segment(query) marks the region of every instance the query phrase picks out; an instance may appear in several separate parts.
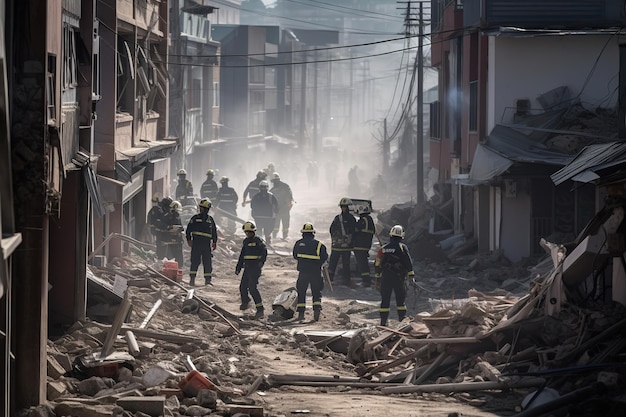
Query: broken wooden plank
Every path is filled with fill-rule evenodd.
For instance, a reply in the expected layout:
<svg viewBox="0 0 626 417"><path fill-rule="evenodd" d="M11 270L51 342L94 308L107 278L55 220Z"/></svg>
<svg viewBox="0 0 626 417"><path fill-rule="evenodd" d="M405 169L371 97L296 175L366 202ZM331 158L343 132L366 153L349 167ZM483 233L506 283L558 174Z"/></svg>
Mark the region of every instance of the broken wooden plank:
<svg viewBox="0 0 626 417"><path fill-rule="evenodd" d="M202 343L203 339L193 336L158 330L142 329L126 325L122 325L118 333L121 331L125 332L128 331L133 331L138 336L156 339L176 343ZM92 324L102 328L108 328L112 326L109 326L101 323L91 322Z"/></svg>
<svg viewBox="0 0 626 417"><path fill-rule="evenodd" d="M423 373L416 378L414 384L417 385L421 384L424 381L441 365L444 360L448 355L447 351L442 351L437 357L424 371Z"/></svg>
<svg viewBox="0 0 626 417"><path fill-rule="evenodd" d="M431 338L409 339L404 340L407 346L421 346L425 344L469 344L482 342L474 337L448 337L446 338Z"/></svg>
<svg viewBox="0 0 626 417"><path fill-rule="evenodd" d="M259 375L251 385L248 389L244 395L244 397L247 397L256 392L259 387L265 379L263 375Z"/></svg>
<svg viewBox="0 0 626 417"><path fill-rule="evenodd" d="M127 297L125 297L119 307L116 313L113 324L111 325L100 353L100 358L103 359L107 357L111 351L112 347L126 317L132 305L130 301Z"/></svg>
<svg viewBox="0 0 626 417"><path fill-rule="evenodd" d="M134 328L129 326L122 326L122 331L130 330L134 332L137 336L150 338L176 343L202 343L203 339L198 337L162 331L147 329Z"/></svg>
<svg viewBox="0 0 626 417"><path fill-rule="evenodd" d="M417 358L422 355L427 353L430 348L428 345L426 345L413 352L409 354L386 363L380 365L368 371L365 375L372 375L379 372L392 368Z"/></svg>
<svg viewBox="0 0 626 417"><path fill-rule="evenodd" d="M411 329L411 325L405 325L395 332L390 329L383 326L384 332L380 336L365 343L364 349L371 349L378 345L383 343L392 337L396 336L398 331L403 333Z"/></svg>
<svg viewBox="0 0 626 417"><path fill-rule="evenodd" d="M266 377L269 384L290 384L294 382L336 382L347 383L362 382L364 379L357 377L343 377L336 375L326 375L284 374L280 375L276 374L271 374Z"/></svg>
<svg viewBox="0 0 626 417"><path fill-rule="evenodd" d="M158 310L162 303L162 299L158 299L155 303L150 311L146 316L140 325L139 328L146 328L150 320L152 319L156 312Z"/></svg>
<svg viewBox="0 0 626 417"><path fill-rule="evenodd" d="M407 385L392 387L385 387L380 390L385 394L418 393L432 392L443 393L467 392L489 390L503 390L521 388L525 388L542 386L546 382L544 378L523 378L518 380L512 380L504 382L493 381L481 382L467 382L443 384Z"/></svg>

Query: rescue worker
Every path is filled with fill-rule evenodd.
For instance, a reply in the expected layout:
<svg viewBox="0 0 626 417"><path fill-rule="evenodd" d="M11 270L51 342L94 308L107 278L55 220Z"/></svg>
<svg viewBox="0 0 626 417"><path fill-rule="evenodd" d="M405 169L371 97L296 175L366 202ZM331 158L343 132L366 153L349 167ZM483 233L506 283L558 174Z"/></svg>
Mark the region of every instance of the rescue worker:
<svg viewBox="0 0 626 417"><path fill-rule="evenodd" d="M238 196L235 190L229 186L229 178L223 175L220 180L221 187L218 191L217 196L217 207L222 210L235 216L237 215L237 208ZM229 233L235 233L235 223L231 218L226 218L225 222L226 228Z"/></svg>
<svg viewBox="0 0 626 417"><path fill-rule="evenodd" d="M206 173L207 179L203 182L201 186L200 193L201 198L207 198L211 201L215 201L217 196L218 189L218 185L214 180L215 172L213 169L209 169Z"/></svg>
<svg viewBox="0 0 626 417"><path fill-rule="evenodd" d="M200 262L203 266L205 285L211 284L212 276L212 250L215 250L218 238L217 233L217 228L213 218L209 214L209 210L211 206L211 201L205 198L199 202L199 213L193 216L190 220L186 229L186 240L191 249L190 282L191 287L195 285L195 280Z"/></svg>
<svg viewBox="0 0 626 417"><path fill-rule="evenodd" d="M271 244L271 236L274 229L275 219L279 209L278 201L274 195L268 191L269 187L269 183L265 180L259 182L259 191L251 200L251 214L259 228L259 234L261 234L265 237L265 241L269 244Z"/></svg>
<svg viewBox="0 0 626 417"><path fill-rule="evenodd" d="M369 263L369 251L371 247L375 230L374 222L370 214L370 208L367 204L358 209L359 219L356 224L353 242L357 269L361 277L363 287L367 288L371 287L371 277Z"/></svg>
<svg viewBox="0 0 626 417"><path fill-rule="evenodd" d="M290 211L293 206L293 195L290 186L286 183L281 181L280 174L276 171L272 177L272 187L270 191L277 198L279 209L274 226L273 237L276 238L282 223L282 236L283 240L287 240L290 223Z"/></svg>
<svg viewBox="0 0 626 417"><path fill-rule="evenodd" d="M243 193L243 198L242 207L245 207L247 201L248 196L250 200L259 192L259 183L267 178L267 174L263 171L257 171L256 178L249 183Z"/></svg>
<svg viewBox="0 0 626 417"><path fill-rule="evenodd" d="M386 326L388 320L390 309L390 301L392 293L395 293L398 318L399 322L405 318L407 311L405 303L406 297L406 289L405 282L407 275L414 281L414 271L408 247L402 241L405 235L403 227L399 225L394 225L389 232L390 242L379 249L375 262L375 268L376 288L381 291L380 319L381 326Z"/></svg>
<svg viewBox="0 0 626 417"><path fill-rule="evenodd" d="M193 196L194 192L193 191L193 186L190 181L186 179L187 173L185 169L180 169L177 174L178 178L178 183L175 192L175 199L181 201L185 204L187 204L189 199Z"/></svg>
<svg viewBox="0 0 626 417"><path fill-rule="evenodd" d="M262 318L264 314L264 309L261 296L257 288L259 279L261 275L262 268L267 258L267 249L265 243L260 237L256 236L256 225L249 221L243 224L242 229L246 235L235 270L237 276L244 269L239 288L241 299L240 310L246 310L249 306L250 296L254 302L256 309L255 319Z"/></svg>
<svg viewBox="0 0 626 417"><path fill-rule="evenodd" d="M315 232L313 224L309 223L305 223L301 230L302 238L295 243L293 250L293 256L297 261L297 269L299 273L296 284L297 294L297 304L298 320L303 321L305 317L307 289L310 285L312 297L312 304L315 322L319 320L322 308L322 297L321 293L324 287L324 283L321 272L322 265L328 258L326 246L321 242L314 238Z"/></svg>
<svg viewBox="0 0 626 417"><path fill-rule="evenodd" d="M270 162L267 167L267 168L264 169L265 175L266 173L266 178L270 178L270 180L275 172L275 166L273 162Z"/></svg>
<svg viewBox="0 0 626 417"><path fill-rule="evenodd" d="M159 202L159 198L158 193L154 193L151 200L153 205L147 214L146 222L149 229L150 234L156 242L156 227L159 219L162 213Z"/></svg>
<svg viewBox="0 0 626 417"><path fill-rule="evenodd" d="M332 243L329 264L329 272L330 280L333 281L336 270L340 257L342 261L342 266L343 284L350 287L354 286L351 280L350 267L350 259L353 248L353 237L356 227L356 220L349 211L349 206L353 203L349 198L343 197L338 204L341 209L341 213L336 216L330 226L330 233Z"/></svg>
<svg viewBox="0 0 626 417"><path fill-rule="evenodd" d="M356 165L350 169L348 175L349 184L348 189L349 192L354 194L357 195L360 193L360 184L358 172L358 166Z"/></svg>
<svg viewBox="0 0 626 417"><path fill-rule="evenodd" d="M161 260L167 256L167 246L165 243L169 240L168 221L168 214L170 210L170 206L173 200L168 197L166 197L161 200L158 214L155 218L155 225L156 249L157 259Z"/></svg>
<svg viewBox="0 0 626 417"><path fill-rule="evenodd" d="M167 231L166 237L163 244L166 246L166 257L169 259L174 259L178 262L179 268L182 268L184 263L183 254L183 235L182 237L183 228L180 216L180 212L182 211L182 204L178 201L173 201L170 205L170 209L164 217Z"/></svg>

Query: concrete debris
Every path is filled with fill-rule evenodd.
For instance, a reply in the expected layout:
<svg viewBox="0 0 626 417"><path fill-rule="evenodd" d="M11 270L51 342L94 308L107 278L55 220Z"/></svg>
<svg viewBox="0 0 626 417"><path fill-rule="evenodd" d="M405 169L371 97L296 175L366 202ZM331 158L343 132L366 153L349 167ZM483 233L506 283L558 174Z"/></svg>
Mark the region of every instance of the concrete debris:
<svg viewBox="0 0 626 417"><path fill-rule="evenodd" d="M484 256L458 257L452 262L418 261L423 280L415 290L424 302L422 312L390 328L358 324L349 316L375 310L378 304L361 301L350 302L344 311L323 310L335 317L334 323L342 328L324 331L291 331L272 321L244 320L178 282L159 273L159 265L136 254L110 262L106 268L90 267L94 285L113 287L116 276L127 275L147 285L129 286L123 299L109 298L114 313L106 323L90 319L75 323L61 338L49 342L48 371L48 399L56 415L100 417L132 414L138 416L177 415L198 416L267 415L259 391L301 386L332 391L373 390L384 394L425 393L457 394L481 391L552 388L565 395L586 385L601 384L610 393L623 391L623 368L614 366L626 352L626 308L611 303L581 304L560 297L560 261L550 266L543 260L533 266L520 264L518 273L510 273L513 267L498 253ZM274 351L277 362L285 349L298 349L306 358L331 363L337 374L262 374L262 365L252 359L252 344ZM136 345L128 343L129 331L135 336ZM455 298L437 298L444 290ZM560 300L556 311L552 301L555 297ZM509 290L497 288L505 282ZM403 215L400 207L394 216ZM563 378L573 373L577 378Z"/></svg>

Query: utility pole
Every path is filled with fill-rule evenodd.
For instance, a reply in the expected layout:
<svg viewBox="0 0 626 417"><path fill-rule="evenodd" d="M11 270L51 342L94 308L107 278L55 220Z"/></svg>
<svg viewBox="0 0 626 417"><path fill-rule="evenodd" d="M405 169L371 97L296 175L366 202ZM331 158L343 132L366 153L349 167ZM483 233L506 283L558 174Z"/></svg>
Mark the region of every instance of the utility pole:
<svg viewBox="0 0 626 417"><path fill-rule="evenodd" d="M424 116L423 105L423 74L424 70L423 53L424 19L423 1L419 1L419 8L418 35L417 67L418 65L417 80L417 135L416 146L417 190L416 201L418 205L424 203L424 152L423 147L424 143L423 120Z"/></svg>
<svg viewBox="0 0 626 417"><path fill-rule="evenodd" d="M318 143L319 139L318 130L318 64L318 53L317 48L314 52L314 80L313 95L314 93L313 102L313 118L312 151L312 155L317 159L318 149Z"/></svg>
<svg viewBox="0 0 626 417"><path fill-rule="evenodd" d="M387 175L389 170L390 145L388 138L387 125L387 118L385 118L383 122L383 175Z"/></svg>

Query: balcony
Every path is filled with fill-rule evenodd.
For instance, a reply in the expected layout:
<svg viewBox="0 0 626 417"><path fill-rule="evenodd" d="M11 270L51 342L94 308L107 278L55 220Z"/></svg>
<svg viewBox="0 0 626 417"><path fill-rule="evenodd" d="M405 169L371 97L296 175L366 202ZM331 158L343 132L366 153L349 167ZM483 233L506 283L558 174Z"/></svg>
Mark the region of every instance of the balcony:
<svg viewBox="0 0 626 417"><path fill-rule="evenodd" d="M483 29L506 26L511 26L528 29L550 29L554 30L575 29L604 29L618 27L623 27L626 23L622 0L470 0L464 0L463 5L463 22L465 27L474 27Z"/></svg>

